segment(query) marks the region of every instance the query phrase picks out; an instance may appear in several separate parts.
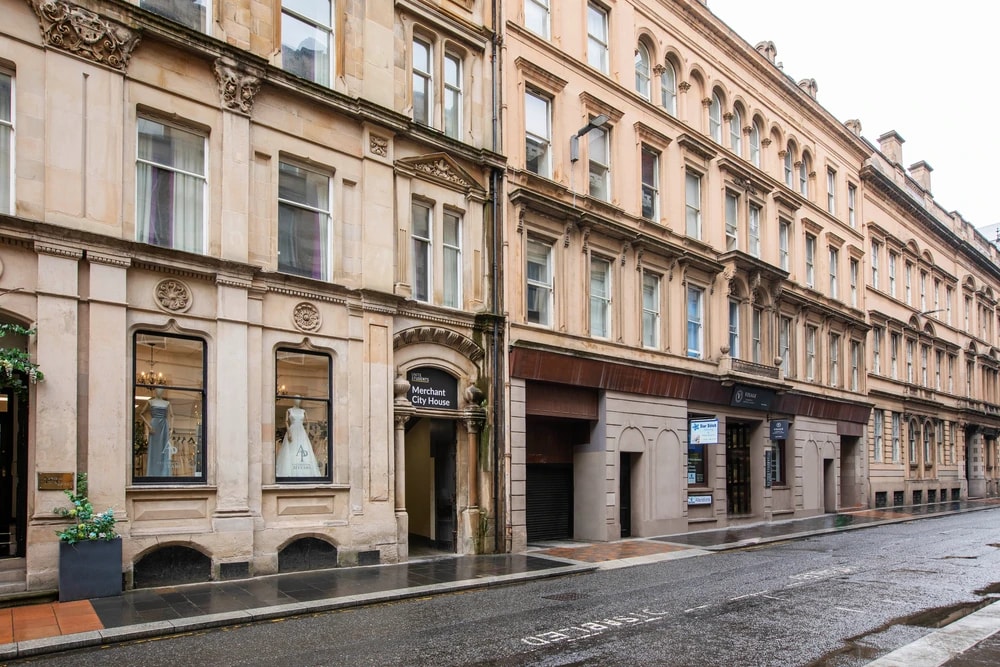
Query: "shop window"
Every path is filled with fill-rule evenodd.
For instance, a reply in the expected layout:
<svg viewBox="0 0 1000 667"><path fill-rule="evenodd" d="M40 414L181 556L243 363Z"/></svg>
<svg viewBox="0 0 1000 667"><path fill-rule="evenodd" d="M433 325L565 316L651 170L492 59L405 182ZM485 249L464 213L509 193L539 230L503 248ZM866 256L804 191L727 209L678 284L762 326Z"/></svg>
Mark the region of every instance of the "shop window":
<svg viewBox="0 0 1000 667"><path fill-rule="evenodd" d="M331 416L331 360L328 354L281 348L276 351L275 444L275 482L322 482L331 480L331 462L332 456L330 432Z"/></svg>
<svg viewBox="0 0 1000 667"><path fill-rule="evenodd" d="M135 483L180 482L205 482L205 343L197 338L138 331L134 337L133 354L135 377L133 400L134 407L132 455L132 476Z"/></svg>

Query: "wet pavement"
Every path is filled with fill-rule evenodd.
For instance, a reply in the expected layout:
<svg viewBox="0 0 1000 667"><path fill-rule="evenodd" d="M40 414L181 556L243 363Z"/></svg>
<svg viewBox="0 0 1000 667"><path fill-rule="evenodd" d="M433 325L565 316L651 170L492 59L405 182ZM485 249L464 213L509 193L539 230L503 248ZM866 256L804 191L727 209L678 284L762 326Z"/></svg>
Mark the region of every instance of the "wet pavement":
<svg viewBox="0 0 1000 667"><path fill-rule="evenodd" d="M637 538L605 543L569 542L531 545L525 554L440 557L397 564L289 573L236 581L202 583L128 591L120 596L67 603L48 603L0 609L0 661L72 649L326 611L415 597L510 584L531 579L574 574L602 568L623 567L808 536L1000 506L1000 498L857 511L650 538ZM954 667L1000 666L1000 617L1000 605L994 604L936 632L904 649L902 661L894 661L893 653L874 664L884 667L927 667L945 664Z"/></svg>

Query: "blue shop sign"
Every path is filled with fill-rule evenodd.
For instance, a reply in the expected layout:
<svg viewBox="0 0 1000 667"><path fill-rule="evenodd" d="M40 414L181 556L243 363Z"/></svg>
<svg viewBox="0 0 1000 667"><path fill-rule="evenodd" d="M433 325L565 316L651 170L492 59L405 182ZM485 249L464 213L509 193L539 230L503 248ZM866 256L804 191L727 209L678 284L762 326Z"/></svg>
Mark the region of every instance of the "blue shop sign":
<svg viewBox="0 0 1000 667"><path fill-rule="evenodd" d="M790 421L782 419L780 420L770 420L770 427L769 440L784 440L788 438L789 422Z"/></svg>
<svg viewBox="0 0 1000 667"><path fill-rule="evenodd" d="M731 406L761 410L769 410L776 396L774 390L738 384L734 386L731 401Z"/></svg>

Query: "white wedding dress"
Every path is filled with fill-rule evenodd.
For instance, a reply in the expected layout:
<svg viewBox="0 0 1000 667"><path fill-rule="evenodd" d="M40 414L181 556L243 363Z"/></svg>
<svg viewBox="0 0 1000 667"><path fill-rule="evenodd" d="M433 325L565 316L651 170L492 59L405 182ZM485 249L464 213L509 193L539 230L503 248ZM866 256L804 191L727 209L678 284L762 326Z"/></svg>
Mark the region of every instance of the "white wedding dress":
<svg viewBox="0 0 1000 667"><path fill-rule="evenodd" d="M305 409L293 407L288 409L286 416L287 429L276 459L276 477L320 477L321 473L319 464L308 436L303 426Z"/></svg>

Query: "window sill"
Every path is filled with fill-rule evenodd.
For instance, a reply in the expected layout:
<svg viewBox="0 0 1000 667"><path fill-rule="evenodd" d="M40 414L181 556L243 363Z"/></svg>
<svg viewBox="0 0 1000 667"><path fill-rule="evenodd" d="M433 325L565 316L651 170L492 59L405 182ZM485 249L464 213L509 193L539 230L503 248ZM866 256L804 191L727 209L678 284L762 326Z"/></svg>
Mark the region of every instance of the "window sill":
<svg viewBox="0 0 1000 667"><path fill-rule="evenodd" d="M211 485L204 483L190 482L192 483L149 483L133 484L126 487L126 493L166 492L184 492L215 493L217 489L216 485Z"/></svg>
<svg viewBox="0 0 1000 667"><path fill-rule="evenodd" d="M261 489L265 492L288 491L337 491L350 490L351 484L342 484L327 482L322 482L310 481L301 483L289 482L284 482L262 485Z"/></svg>

